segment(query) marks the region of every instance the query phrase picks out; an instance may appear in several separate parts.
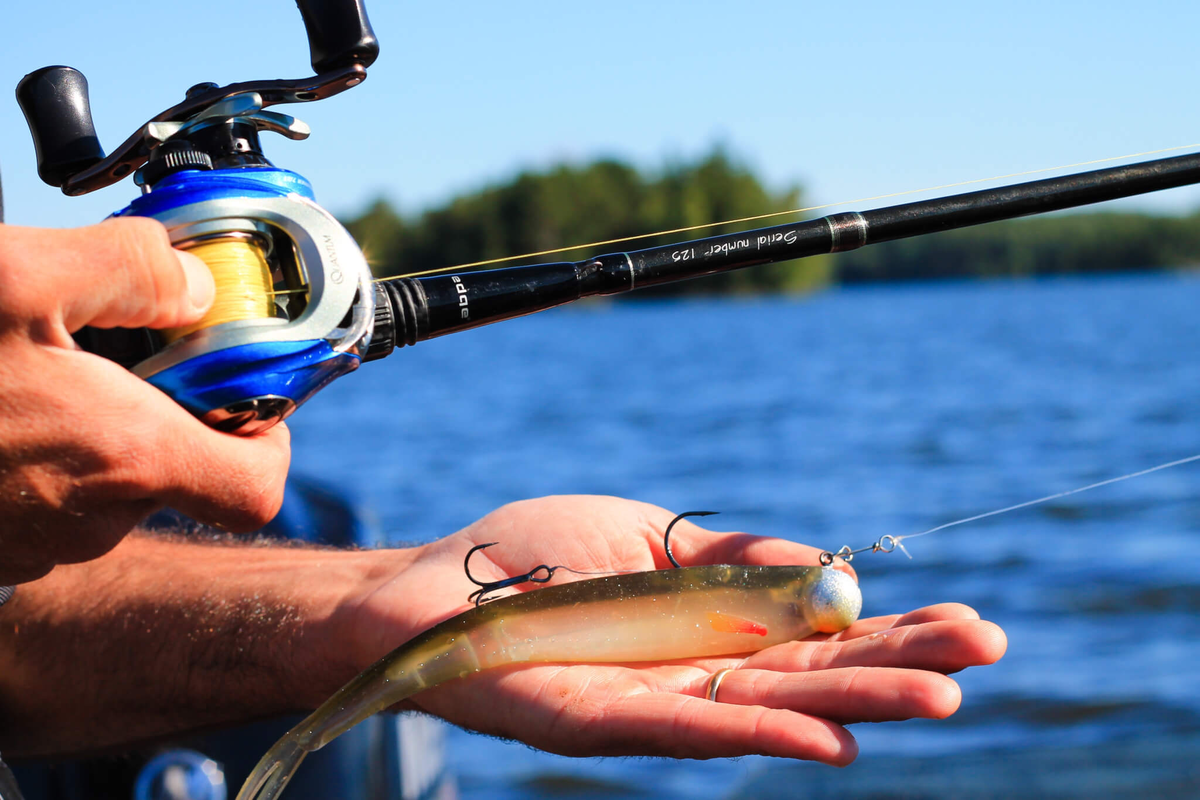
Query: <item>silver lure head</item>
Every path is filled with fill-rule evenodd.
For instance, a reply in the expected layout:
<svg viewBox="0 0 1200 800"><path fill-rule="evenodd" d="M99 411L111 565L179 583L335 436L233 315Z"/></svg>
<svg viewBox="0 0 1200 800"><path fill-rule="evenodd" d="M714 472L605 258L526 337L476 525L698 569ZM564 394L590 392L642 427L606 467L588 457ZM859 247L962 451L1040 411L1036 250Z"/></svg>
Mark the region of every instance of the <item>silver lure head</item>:
<svg viewBox="0 0 1200 800"><path fill-rule="evenodd" d="M806 585L803 606L806 619L818 633L836 633L849 627L860 615L862 604L862 596L858 584L847 574L831 567L822 567L820 577Z"/></svg>

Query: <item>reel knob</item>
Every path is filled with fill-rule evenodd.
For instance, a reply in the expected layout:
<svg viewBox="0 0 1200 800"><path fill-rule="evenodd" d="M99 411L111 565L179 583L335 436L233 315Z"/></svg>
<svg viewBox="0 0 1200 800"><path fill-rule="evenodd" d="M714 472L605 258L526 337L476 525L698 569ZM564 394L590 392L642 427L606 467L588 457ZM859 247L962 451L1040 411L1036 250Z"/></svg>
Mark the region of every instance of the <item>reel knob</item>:
<svg viewBox="0 0 1200 800"><path fill-rule="evenodd" d="M312 65L317 74L353 64L369 67L379 55L379 44L366 13L362 0L296 0L307 31Z"/></svg>
<svg viewBox="0 0 1200 800"><path fill-rule="evenodd" d="M39 69L27 75L19 82L16 94L29 126L36 150L39 177L50 186L61 187L73 175L103 160L105 156L95 131L90 108L87 80L80 71L64 66L51 66Z"/></svg>

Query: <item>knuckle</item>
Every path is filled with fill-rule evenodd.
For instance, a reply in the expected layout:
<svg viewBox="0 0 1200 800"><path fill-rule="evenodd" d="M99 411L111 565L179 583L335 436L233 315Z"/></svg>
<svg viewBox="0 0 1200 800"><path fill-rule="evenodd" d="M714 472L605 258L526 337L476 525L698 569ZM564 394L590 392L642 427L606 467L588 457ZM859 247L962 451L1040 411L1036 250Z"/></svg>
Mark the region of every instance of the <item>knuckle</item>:
<svg viewBox="0 0 1200 800"><path fill-rule="evenodd" d="M255 529L263 527L273 520L281 508L284 496L283 482L268 486L264 491L257 493L252 500L248 510L247 520Z"/></svg>
<svg viewBox="0 0 1200 800"><path fill-rule="evenodd" d="M143 254L158 252L170 246L166 228L156 220L146 217L129 216L110 219L100 223L101 227L110 226L120 244L130 249L133 254Z"/></svg>
<svg viewBox="0 0 1200 800"><path fill-rule="evenodd" d="M227 526L236 532L247 532L259 529L269 523L278 513L283 503L286 478L286 460L282 464L278 458L266 457L244 465L242 469L233 471L230 476L230 484L233 494Z"/></svg>
<svg viewBox="0 0 1200 800"><path fill-rule="evenodd" d="M949 602L938 605L943 610L945 619L950 620L980 620L979 612L970 606L956 602Z"/></svg>
<svg viewBox="0 0 1200 800"><path fill-rule="evenodd" d="M0 225L0 316L13 319L36 317L46 312L51 305L49 301L54 295L64 259L69 261L69 251L65 253L60 242L63 231L22 228Z"/></svg>
<svg viewBox="0 0 1200 800"><path fill-rule="evenodd" d="M178 419L162 422L156 431L159 453L171 454L161 464L164 484L161 495L166 503L200 522L236 533L248 533L263 527L275 517L282 505L290 452L286 437L273 432L249 441L239 441L229 434L207 429L194 420L182 426Z"/></svg>
<svg viewBox="0 0 1200 800"><path fill-rule="evenodd" d="M493 510L472 524L472 528L478 527L487 529L498 530L518 526L527 516L527 512L536 512L538 500L521 500L507 503Z"/></svg>
<svg viewBox="0 0 1200 800"><path fill-rule="evenodd" d="M23 282L19 280L18 271L14 262L3 249L0 249L0 313L6 316L26 310L22 295L22 288Z"/></svg>

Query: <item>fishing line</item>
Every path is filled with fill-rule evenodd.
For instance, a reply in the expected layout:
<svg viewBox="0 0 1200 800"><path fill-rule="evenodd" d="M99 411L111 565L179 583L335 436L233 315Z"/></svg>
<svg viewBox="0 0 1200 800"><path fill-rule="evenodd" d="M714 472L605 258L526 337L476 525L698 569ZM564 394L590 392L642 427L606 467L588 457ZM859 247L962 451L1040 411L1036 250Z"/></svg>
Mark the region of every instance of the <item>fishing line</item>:
<svg viewBox="0 0 1200 800"><path fill-rule="evenodd" d="M459 264L454 266L404 273L372 279L376 282L406 277L417 277L454 272L466 271L485 266L585 249L689 232L726 225L738 224L826 209L851 204L864 203L927 192L938 191L977 184L1137 158L1200 147L1200 143L1196 143L1037 169L1023 171L859 198L714 222L663 230L654 232L587 243Z"/></svg>
<svg viewBox="0 0 1200 800"><path fill-rule="evenodd" d="M1054 494L942 524L921 532L897 536L885 535L872 545L852 551L847 545L835 553L827 551L821 554L820 562L828 567L836 556L850 562L855 554L868 551L889 553L898 548L911 559L912 557L902 545L902 541L934 533L952 527L1048 502L1054 500L1196 461L1200 461L1200 453L1134 472Z"/></svg>

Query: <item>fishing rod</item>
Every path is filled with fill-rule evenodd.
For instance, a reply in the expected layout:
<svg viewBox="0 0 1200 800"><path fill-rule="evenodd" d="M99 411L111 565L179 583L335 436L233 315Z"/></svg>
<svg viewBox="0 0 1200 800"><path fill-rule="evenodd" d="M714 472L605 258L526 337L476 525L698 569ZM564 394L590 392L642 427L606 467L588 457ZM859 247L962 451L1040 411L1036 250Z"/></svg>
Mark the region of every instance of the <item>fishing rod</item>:
<svg viewBox="0 0 1200 800"><path fill-rule="evenodd" d="M584 297L617 294L706 275L821 254L843 252L870 244L1076 207L1200 182L1200 154L1179 156L880 208L566 262L374 280L359 246L334 217L315 203L311 185L302 175L276 167L265 157L259 135L265 131L303 140L310 133L305 123L267 107L323 100L362 83L380 50L361 0L297 0L308 34L314 77L192 86L183 100L144 124L107 157L93 129L85 76L68 66L47 67L24 76L16 92L34 139L40 178L74 197L132 176L143 194L112 216L149 216L166 226L173 245L201 257L212 270L217 290L212 310L195 326L162 331L84 329L75 335L82 348L115 360L159 388L212 427L241 435L254 435L284 419L329 382L403 346L562 305Z"/></svg>
<svg viewBox="0 0 1200 800"><path fill-rule="evenodd" d="M1092 204L1200 182L1200 154L1190 154L858 212L843 212L815 219L636 250L602 255L575 262L561 262L423 277L399 277L378 282L377 327L365 360L386 356L393 348L527 314L591 296L618 294L642 288L771 263L856 249L867 245Z"/></svg>

